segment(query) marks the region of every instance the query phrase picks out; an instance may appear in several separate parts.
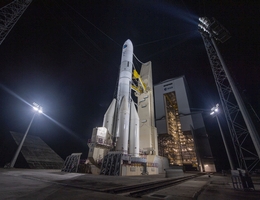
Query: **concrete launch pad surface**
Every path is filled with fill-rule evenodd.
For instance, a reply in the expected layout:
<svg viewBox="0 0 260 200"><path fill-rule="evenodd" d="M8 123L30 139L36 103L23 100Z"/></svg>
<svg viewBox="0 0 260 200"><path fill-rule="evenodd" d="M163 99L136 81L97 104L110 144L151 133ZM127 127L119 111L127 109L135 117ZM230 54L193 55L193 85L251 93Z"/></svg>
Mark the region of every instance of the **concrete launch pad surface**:
<svg viewBox="0 0 260 200"><path fill-rule="evenodd" d="M65 173L58 170L11 169L0 169L0 199L35 199L39 200L44 199L93 199L97 200L108 199L133 199L133 198L120 195L116 195L102 192L102 190L122 186L133 185L148 182L152 182L166 179L163 174L159 175L124 177L106 176L75 173ZM215 174L210 177L204 175L174 186L153 192L148 195L142 197L141 199L175 199L180 200L195 199L202 200L211 199L211 200L218 199L227 200L240 199L259 199L260 193L260 177L252 177L256 191L237 191L233 189L230 176L223 176Z"/></svg>

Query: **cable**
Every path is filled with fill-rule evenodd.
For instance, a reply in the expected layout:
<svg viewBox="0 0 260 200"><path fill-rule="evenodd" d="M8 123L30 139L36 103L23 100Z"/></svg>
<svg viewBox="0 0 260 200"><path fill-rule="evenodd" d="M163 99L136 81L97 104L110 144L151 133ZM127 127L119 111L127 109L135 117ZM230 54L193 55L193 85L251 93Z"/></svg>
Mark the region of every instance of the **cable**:
<svg viewBox="0 0 260 200"><path fill-rule="evenodd" d="M90 41L91 44L100 52L102 52L101 48L99 47L97 43L93 42L95 41L93 40L87 35L83 29L76 24L67 12L64 14L64 11L63 13L69 20L80 32L81 33L82 33L87 40ZM60 5L59 7L61 7Z"/></svg>
<svg viewBox="0 0 260 200"><path fill-rule="evenodd" d="M168 46L168 47L156 52L156 53L151 54L144 58L148 58L156 55L166 51L167 50L168 50L188 40L186 38L182 40L177 43L170 46ZM193 32L195 32L194 30ZM197 30L196 31L197 33Z"/></svg>
<svg viewBox="0 0 260 200"><path fill-rule="evenodd" d="M61 27L68 35L80 48L92 58L96 61L101 64L99 60L98 60L83 48L72 36L64 27L57 16L54 15L52 11L51 11L49 7L48 8L43 0L44 5L48 10L53 17L57 20Z"/></svg>
<svg viewBox="0 0 260 200"><path fill-rule="evenodd" d="M83 16L71 6L66 2L63 0L63 2L73 10L81 17L85 20L90 24L93 26L104 35L116 44L121 47L121 45L119 44L109 36L96 26Z"/></svg>
<svg viewBox="0 0 260 200"><path fill-rule="evenodd" d="M134 53L133 54L137 61L138 61L142 64L145 64L139 60Z"/></svg>
<svg viewBox="0 0 260 200"><path fill-rule="evenodd" d="M134 46L136 47L142 46L146 45L158 42L170 39L176 37L181 36L187 34L191 32L197 31L198 30L194 30L190 31L180 34L172 36L171 36L164 38L152 41L137 45Z"/></svg>
<svg viewBox="0 0 260 200"><path fill-rule="evenodd" d="M249 102L247 102L249 105L251 109L255 115L259 122L260 122L260 118L259 117L252 106Z"/></svg>

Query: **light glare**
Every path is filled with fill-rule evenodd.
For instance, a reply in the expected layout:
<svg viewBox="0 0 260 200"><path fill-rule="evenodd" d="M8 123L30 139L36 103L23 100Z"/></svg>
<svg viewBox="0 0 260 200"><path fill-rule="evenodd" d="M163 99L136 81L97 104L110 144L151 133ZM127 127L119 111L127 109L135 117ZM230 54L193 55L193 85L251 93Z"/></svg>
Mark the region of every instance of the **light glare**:
<svg viewBox="0 0 260 200"><path fill-rule="evenodd" d="M40 105L34 102L33 104L34 106L33 105L34 110L40 112L38 113L43 113L42 108Z"/></svg>
<svg viewBox="0 0 260 200"><path fill-rule="evenodd" d="M212 115L219 111L218 109L219 105L220 104L216 104L216 106L212 108L211 109L212 112L209 114Z"/></svg>

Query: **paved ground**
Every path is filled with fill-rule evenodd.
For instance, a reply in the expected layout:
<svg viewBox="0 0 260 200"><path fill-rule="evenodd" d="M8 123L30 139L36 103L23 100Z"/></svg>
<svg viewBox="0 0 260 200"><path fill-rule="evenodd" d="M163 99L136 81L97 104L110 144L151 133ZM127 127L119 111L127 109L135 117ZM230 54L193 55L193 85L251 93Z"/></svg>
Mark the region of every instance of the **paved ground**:
<svg viewBox="0 0 260 200"><path fill-rule="evenodd" d="M115 199L119 200L124 199L133 199L133 198L120 195L116 195L100 192L100 190L110 188L127 185L132 185L147 182L167 179L162 175L141 176L129 177L99 176L97 175L69 173L60 172L60 170L43 170L21 169L0 169L0 199L21 199L32 200L51 199L91 199L100 200ZM190 199L207 200L224 199L233 200L246 199L250 200L259 199L260 193L260 177L252 177L256 191L238 191L233 189L231 178L228 176L215 175L209 177L206 175L201 176L192 180L162 190L156 191L148 195L142 197L141 199L163 199L186 200Z"/></svg>

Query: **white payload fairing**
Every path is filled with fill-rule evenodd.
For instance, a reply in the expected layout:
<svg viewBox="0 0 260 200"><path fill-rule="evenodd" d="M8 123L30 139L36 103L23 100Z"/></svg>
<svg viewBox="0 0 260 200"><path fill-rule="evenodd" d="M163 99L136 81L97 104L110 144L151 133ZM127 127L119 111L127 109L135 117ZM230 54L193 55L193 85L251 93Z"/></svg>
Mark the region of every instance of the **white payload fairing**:
<svg viewBox="0 0 260 200"><path fill-rule="evenodd" d="M139 156L139 119L138 114L134 105L131 98L132 73L133 53L133 47L132 42L128 39L124 44L122 49L122 53L119 76L117 94L117 98L113 100L104 116L103 123L103 127L107 128L110 134L112 134L115 139L116 145L115 150L123 153L124 154L130 154L134 156Z"/></svg>

